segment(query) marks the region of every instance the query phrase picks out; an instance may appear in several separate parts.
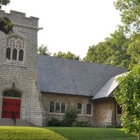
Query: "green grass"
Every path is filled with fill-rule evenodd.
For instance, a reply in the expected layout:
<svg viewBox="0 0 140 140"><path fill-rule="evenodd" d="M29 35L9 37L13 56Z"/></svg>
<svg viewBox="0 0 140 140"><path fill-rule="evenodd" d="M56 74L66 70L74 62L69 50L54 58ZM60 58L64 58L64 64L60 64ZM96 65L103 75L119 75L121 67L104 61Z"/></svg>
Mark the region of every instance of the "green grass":
<svg viewBox="0 0 140 140"><path fill-rule="evenodd" d="M12 127L11 125L11 127L5 126L0 126L0 140L68 140L62 136L61 136L53 131L38 127L20 127L16 126Z"/></svg>
<svg viewBox="0 0 140 140"><path fill-rule="evenodd" d="M59 128L55 127L48 127L47 129L51 130L63 136L69 140L137 140L137 137L131 134L125 134L123 130L122 132L122 129L114 128L94 128L90 127L92 128L85 127L79 128L81 127L57 127Z"/></svg>
<svg viewBox="0 0 140 140"><path fill-rule="evenodd" d="M0 140L137 140L137 137L133 135L129 134L125 134L121 129L113 128L101 128L83 127L45 127L28 127L8 126L0 126Z"/></svg>

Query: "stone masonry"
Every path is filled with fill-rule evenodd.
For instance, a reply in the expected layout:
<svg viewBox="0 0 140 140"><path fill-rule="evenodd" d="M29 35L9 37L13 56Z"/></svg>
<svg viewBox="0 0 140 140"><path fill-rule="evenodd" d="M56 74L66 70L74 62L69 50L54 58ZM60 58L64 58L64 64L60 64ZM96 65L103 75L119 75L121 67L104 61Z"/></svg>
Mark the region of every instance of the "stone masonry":
<svg viewBox="0 0 140 140"><path fill-rule="evenodd" d="M4 91L13 89L17 91L21 94L21 102L20 119L25 120L34 124L38 126L43 126L45 122L45 118L44 109L41 100L41 94L39 90L38 91L37 78L37 33L39 29L38 28L38 18L32 17L27 18L24 13L22 13L14 11L10 11L10 13L5 13L5 12L1 10L0 13L0 17L8 17L13 23L14 24L13 33L9 35L5 35L4 33L0 32L0 118L2 115L2 111L3 93ZM11 60L7 60L6 55L6 48L9 46L8 41L11 39L22 40L23 49L22 50L24 51L23 56L23 61ZM16 48L19 49L20 46Z"/></svg>

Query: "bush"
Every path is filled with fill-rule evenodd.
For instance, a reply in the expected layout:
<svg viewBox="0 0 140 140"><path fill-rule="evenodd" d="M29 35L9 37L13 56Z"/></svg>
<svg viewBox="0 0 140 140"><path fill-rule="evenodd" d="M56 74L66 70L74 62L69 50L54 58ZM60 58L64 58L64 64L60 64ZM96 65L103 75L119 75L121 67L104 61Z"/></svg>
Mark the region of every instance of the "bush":
<svg viewBox="0 0 140 140"><path fill-rule="evenodd" d="M72 126L76 120L78 112L76 108L72 108L68 109L65 113L64 120L63 121L65 126Z"/></svg>
<svg viewBox="0 0 140 140"><path fill-rule="evenodd" d="M73 108L69 108L71 109L68 109L65 113L64 119L61 121L56 118L53 118L53 116L51 121L48 121L48 125L51 126L72 126L76 121L77 116L78 112L77 109Z"/></svg>
<svg viewBox="0 0 140 140"><path fill-rule="evenodd" d="M52 117L52 120L50 121L48 121L48 125L51 126L61 126L61 121L57 119Z"/></svg>
<svg viewBox="0 0 140 140"><path fill-rule="evenodd" d="M76 121L75 126L80 127L87 127L88 126L88 122L84 121Z"/></svg>

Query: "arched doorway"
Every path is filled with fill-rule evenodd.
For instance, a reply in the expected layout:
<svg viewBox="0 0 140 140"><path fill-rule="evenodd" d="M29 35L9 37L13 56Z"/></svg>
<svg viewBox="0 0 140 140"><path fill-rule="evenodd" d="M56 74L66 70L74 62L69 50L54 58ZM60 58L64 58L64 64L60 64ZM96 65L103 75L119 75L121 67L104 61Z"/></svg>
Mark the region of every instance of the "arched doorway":
<svg viewBox="0 0 140 140"><path fill-rule="evenodd" d="M16 118L20 118L20 114L21 102L21 95L18 91L12 90L8 90L3 93L3 97L2 112L2 118L12 118L13 116L13 114Z"/></svg>

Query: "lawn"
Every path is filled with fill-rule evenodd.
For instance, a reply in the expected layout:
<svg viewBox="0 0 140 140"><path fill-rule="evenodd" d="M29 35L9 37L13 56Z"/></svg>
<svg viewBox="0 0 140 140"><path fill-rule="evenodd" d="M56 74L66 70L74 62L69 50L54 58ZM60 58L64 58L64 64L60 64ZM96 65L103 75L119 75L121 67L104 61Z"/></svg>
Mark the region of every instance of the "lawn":
<svg viewBox="0 0 140 140"><path fill-rule="evenodd" d="M137 137L133 135L129 134L125 134L123 130L122 132L122 129L114 128L101 128L85 127L80 127L82 128L78 127L48 127L47 129L54 131L54 132L59 134L63 136L69 140L137 140Z"/></svg>
<svg viewBox="0 0 140 140"><path fill-rule="evenodd" d="M137 137L133 135L129 134L125 134L121 129L111 128L100 128L84 127L80 128L80 127L43 127L20 127L16 126L12 127L8 126L0 126L0 140L137 140Z"/></svg>

